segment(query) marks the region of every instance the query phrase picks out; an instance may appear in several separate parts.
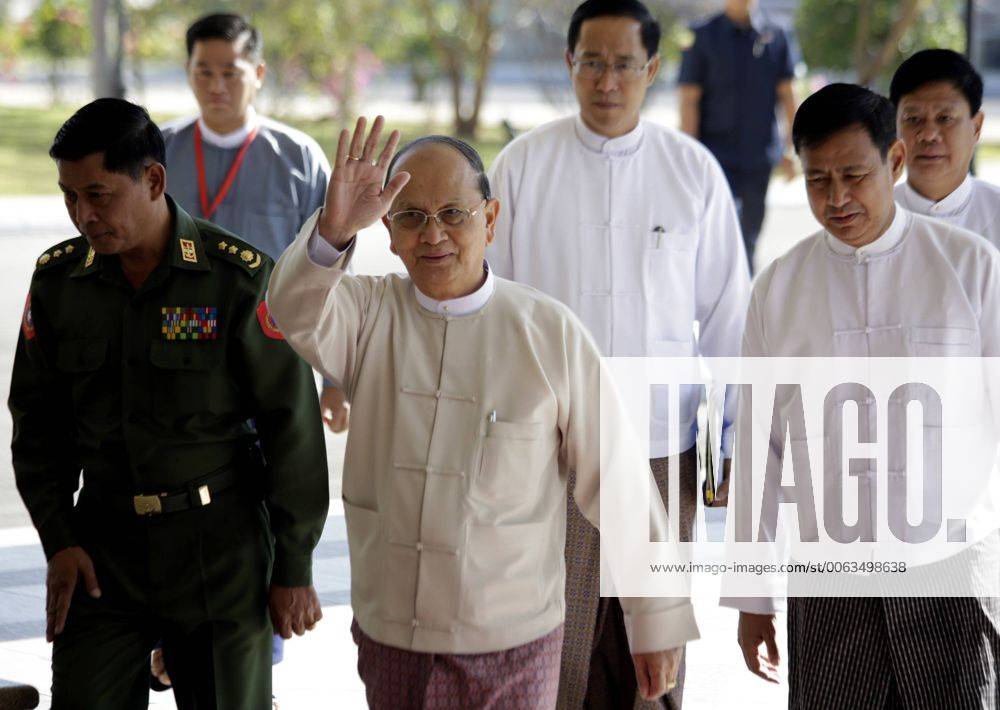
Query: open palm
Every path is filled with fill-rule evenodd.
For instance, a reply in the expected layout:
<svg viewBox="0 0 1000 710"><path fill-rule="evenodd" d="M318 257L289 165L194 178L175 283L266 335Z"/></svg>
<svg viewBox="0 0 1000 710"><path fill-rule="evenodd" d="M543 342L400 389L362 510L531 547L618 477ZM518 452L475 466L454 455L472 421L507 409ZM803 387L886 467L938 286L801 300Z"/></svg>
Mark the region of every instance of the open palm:
<svg viewBox="0 0 1000 710"><path fill-rule="evenodd" d="M339 137L332 175L328 187L323 212L320 218L319 231L334 247L342 248L361 230L373 224L388 212L392 202L409 179L409 173L399 172L386 184L385 179L389 163L399 141L399 131L392 131L377 159L372 159L377 149L384 122L382 115L376 118L369 134L365 139L367 119L363 116L358 119L352 138L347 129L342 130Z"/></svg>

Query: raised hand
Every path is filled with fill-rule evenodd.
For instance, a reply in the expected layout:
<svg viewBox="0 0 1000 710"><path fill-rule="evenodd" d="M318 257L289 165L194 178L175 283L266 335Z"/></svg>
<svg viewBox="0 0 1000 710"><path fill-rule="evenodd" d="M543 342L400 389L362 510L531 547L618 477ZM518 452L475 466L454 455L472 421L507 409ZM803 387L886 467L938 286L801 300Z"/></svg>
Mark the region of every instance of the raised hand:
<svg viewBox="0 0 1000 710"><path fill-rule="evenodd" d="M410 177L406 172L398 173L385 185L385 178L390 160L398 144L400 136L398 131L392 131L377 159L374 158L384 123L382 115L377 117L366 140L365 135L367 119L363 116L358 119L352 138L345 128L340 134L332 174L328 187L324 207L319 220L319 232L334 248L343 249L360 230L373 224L387 213L393 201Z"/></svg>

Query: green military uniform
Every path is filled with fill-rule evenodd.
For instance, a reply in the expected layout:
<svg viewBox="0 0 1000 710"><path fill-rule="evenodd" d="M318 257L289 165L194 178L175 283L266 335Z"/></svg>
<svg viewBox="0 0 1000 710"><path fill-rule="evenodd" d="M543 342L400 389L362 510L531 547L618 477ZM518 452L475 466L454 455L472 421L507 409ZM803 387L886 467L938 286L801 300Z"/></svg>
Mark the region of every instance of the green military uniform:
<svg viewBox="0 0 1000 710"><path fill-rule="evenodd" d="M92 556L103 596L92 600L78 583L66 626L53 648L53 708L146 708L150 651L160 638L176 657L172 678L182 708L270 708L271 633L267 602L268 585L309 586L312 552L320 536L328 507L327 466L315 384L310 369L288 346L267 313L264 297L273 261L210 222L193 219L167 197L175 226L164 260L136 291L124 277L118 257L97 255L80 236L41 254L31 285L15 359L9 405L14 419L13 460L18 488L32 516L47 556L78 544ZM75 507L72 499L82 470L84 483Z"/></svg>

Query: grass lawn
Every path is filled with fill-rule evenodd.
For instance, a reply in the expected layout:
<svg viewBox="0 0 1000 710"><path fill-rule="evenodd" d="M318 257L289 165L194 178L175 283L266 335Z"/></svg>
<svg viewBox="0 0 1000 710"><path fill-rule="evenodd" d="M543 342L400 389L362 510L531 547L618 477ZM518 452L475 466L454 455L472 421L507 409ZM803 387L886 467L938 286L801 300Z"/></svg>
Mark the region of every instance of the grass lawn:
<svg viewBox="0 0 1000 710"><path fill-rule="evenodd" d="M58 194L56 167L47 153L55 133L76 108L69 106L44 109L0 107L0 196L44 194ZM331 120L308 121L291 119L287 123L313 136L330 156L334 153L340 126ZM506 136L500 127L481 128L479 138L474 144L488 167L506 141ZM429 133L451 133L448 126L436 126L393 124L403 132L403 141ZM154 119L162 124L175 116L154 115Z"/></svg>

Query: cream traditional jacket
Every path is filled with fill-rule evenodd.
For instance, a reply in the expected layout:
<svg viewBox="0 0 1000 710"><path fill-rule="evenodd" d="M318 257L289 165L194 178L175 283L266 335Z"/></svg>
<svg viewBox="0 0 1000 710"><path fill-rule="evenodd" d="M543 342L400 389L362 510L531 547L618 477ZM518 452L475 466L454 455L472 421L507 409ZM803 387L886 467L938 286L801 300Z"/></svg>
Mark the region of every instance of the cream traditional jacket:
<svg viewBox="0 0 1000 710"><path fill-rule="evenodd" d="M356 277L345 274L353 246L326 267L310 258L310 239L318 219L311 218L279 262L270 282L268 303L274 318L291 345L325 377L343 386L353 407L344 468L343 493L351 563L353 611L363 631L381 643L417 651L449 653L491 652L523 644L550 632L564 620L564 557L567 473L577 470L576 503L593 524L599 520L599 473L608 456L633 457L634 485L649 487L647 463L627 446L601 452L599 430L599 353L578 319L567 308L531 288L497 278L485 305L473 312L452 317L446 307L421 298L408 276ZM623 599L633 653L672 648L698 636L691 606L687 599Z"/></svg>

